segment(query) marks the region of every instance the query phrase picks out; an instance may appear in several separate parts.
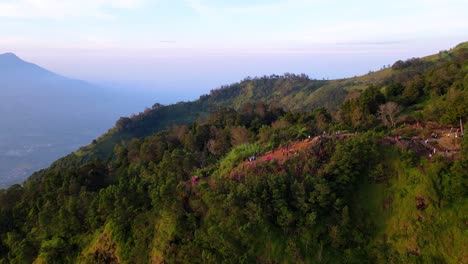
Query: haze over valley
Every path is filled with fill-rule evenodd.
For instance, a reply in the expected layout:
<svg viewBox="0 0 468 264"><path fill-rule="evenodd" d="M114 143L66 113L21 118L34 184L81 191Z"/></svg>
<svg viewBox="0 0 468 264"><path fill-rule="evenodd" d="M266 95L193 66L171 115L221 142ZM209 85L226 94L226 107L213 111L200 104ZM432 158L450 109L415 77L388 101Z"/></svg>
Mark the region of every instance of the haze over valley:
<svg viewBox="0 0 468 264"><path fill-rule="evenodd" d="M53 161L76 150L81 146L87 144L108 130L120 116L126 116L143 111L145 107L151 107L156 100L154 95L148 96L149 92L137 92L129 90L114 90L94 85L83 81L71 79L58 75L36 65L24 61L12 53L0 54L0 113L2 120L0 127L0 186L7 187L12 184L24 181L32 172L46 167Z"/></svg>

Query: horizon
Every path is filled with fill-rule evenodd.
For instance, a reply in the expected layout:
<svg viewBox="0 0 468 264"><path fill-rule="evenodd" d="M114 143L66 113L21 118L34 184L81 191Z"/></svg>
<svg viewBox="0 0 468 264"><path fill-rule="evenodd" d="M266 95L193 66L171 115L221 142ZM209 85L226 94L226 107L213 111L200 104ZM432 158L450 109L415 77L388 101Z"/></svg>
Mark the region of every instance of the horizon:
<svg viewBox="0 0 468 264"><path fill-rule="evenodd" d="M83 81L102 88L113 90L117 92L136 92L140 94L146 94L155 98L155 103L170 104L182 101L192 101L198 99L201 95L209 94L211 90L219 88L223 86L239 82L248 77L258 77L274 75L282 75L286 73L301 74L306 74L312 79L319 79L334 80L348 78L365 75L370 72L377 71L394 63L399 60L404 60L416 57L423 57L432 55L443 50L448 50L465 41L457 41L459 42L449 44L449 46L434 48L431 52L426 49L414 53L415 46L411 46L403 53L408 55L405 57L399 57L395 54L391 54L384 64L379 57L373 64L374 68L364 69L365 66L372 63L365 63L358 70L354 70L350 65L353 61L349 58L341 59L341 57L335 58L334 64L327 66L331 67L327 69L332 76L316 75L303 71L289 71L277 72L273 71L256 74L248 74L232 76L226 79L218 78L205 82L201 79L195 80L178 79L168 82L164 79L115 79L111 80L89 79L82 78L73 74L64 74L59 70L57 71L46 66L40 61L32 61L27 59L13 51L3 51L0 55L13 55L26 62L34 64L47 70L67 78ZM345 75L332 74L335 69L335 64L341 64L346 63L341 69L347 71ZM187 85L193 85L188 88L200 87L195 89L184 90ZM370 43L366 45L382 45L382 43ZM418 54L413 56L408 53ZM171 93L165 93L170 89ZM373 58L368 55L367 58ZM402 44L400 43L391 43L394 44ZM321 54L313 54L317 56ZM148 108L151 104L146 106Z"/></svg>
<svg viewBox="0 0 468 264"><path fill-rule="evenodd" d="M304 73L315 79L331 79L351 77L380 69L384 65L391 64L397 60L430 55L453 47L459 43L468 40L468 18L464 13L468 8L468 3L457 0L450 0L443 3L436 1L394 1L390 3L376 3L366 0L350 3L316 0L239 1L230 4L209 0L150 1L146 0L58 1L52 0L34 1L0 1L0 52L13 52L22 58L63 76L115 87L162 94L171 93L185 100L194 98L222 85L236 82L248 76L259 76L286 73Z"/></svg>

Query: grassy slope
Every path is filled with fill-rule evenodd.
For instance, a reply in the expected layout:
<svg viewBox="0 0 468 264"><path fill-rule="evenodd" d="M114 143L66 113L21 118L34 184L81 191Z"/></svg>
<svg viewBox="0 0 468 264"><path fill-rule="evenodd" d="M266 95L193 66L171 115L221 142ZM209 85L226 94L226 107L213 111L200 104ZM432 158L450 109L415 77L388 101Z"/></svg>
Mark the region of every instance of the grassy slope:
<svg viewBox="0 0 468 264"><path fill-rule="evenodd" d="M429 163L424 159L420 168L409 167L402 162L398 150L387 148L382 150L385 158L386 172L389 179L388 183L374 184L363 182L358 192L355 207L355 212L362 210L370 212L371 217L370 222L376 229L376 234L370 246L378 250L382 250L381 246L385 241L400 254L404 255L410 250L414 250L423 256L430 258L430 261L445 260L449 263L466 263L467 259L468 241L465 225L468 209L468 201L465 199L451 206L445 206L438 193L437 188L439 180L437 174L439 163ZM422 196L429 205L424 211L416 209L416 196ZM383 264L386 260L381 259L377 261ZM386 200L388 207L383 206Z"/></svg>

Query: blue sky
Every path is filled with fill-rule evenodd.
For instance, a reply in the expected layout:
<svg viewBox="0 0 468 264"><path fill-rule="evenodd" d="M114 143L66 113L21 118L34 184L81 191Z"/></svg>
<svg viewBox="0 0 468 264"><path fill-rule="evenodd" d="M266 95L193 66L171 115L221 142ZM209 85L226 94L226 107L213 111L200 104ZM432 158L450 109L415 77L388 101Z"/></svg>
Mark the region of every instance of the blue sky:
<svg viewBox="0 0 468 264"><path fill-rule="evenodd" d="M337 78L362 74L399 59L430 54L468 40L468 0L413 0L373 1L365 0L349 1L327 0L250 0L226 1L204 0L18 0L0 0L0 52L14 52L25 59L37 63L61 74L95 82L111 84L121 87L134 87L180 94L189 98L220 85L239 80L246 76L288 72L305 73L318 78Z"/></svg>

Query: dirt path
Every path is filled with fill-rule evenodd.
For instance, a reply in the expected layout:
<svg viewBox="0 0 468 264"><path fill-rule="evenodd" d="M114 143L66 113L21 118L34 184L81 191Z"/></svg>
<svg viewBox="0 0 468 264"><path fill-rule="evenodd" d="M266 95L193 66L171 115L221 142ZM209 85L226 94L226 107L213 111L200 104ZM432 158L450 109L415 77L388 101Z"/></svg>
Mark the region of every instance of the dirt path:
<svg viewBox="0 0 468 264"><path fill-rule="evenodd" d="M431 158L435 155L443 155L447 157L452 158L456 156L460 149L460 143L463 138L455 138L454 133L450 133L446 128L432 128L433 133L437 133L437 138L433 138L423 139L419 137L414 137L408 140L402 139L398 137L386 137L379 140L380 143L386 145L395 145L400 148L412 150L417 156ZM242 171L248 170L256 168L259 164L274 161L281 165L285 163L289 159L293 158L297 155L301 155L302 152L311 146L319 143L323 140L342 140L350 137L354 135L354 133L347 133L333 136L317 136L312 138L294 142L284 147L278 148L272 151L267 152L257 156L255 161L245 161L236 166L233 170L233 175L237 175L242 174ZM190 182L190 186L194 187L202 182L212 182L205 178L200 178L198 182Z"/></svg>
<svg viewBox="0 0 468 264"><path fill-rule="evenodd" d="M352 136L354 134L348 133L334 136L317 136L313 138L307 139L301 141L297 141L291 144L284 147L279 148L272 151L269 151L257 157L255 161L245 161L237 166L243 168L257 165L258 163L274 161L278 162L279 164L283 164L289 159L301 154L307 148L318 143L323 139L330 140L334 139L341 140L345 139Z"/></svg>
<svg viewBox="0 0 468 264"><path fill-rule="evenodd" d="M418 136L411 139L417 142L426 148L427 150L424 156L429 157L429 154L434 155L434 149L436 150L435 155L443 155L447 157L453 157L457 156L457 153L460 152L463 139L459 128L451 126L443 126L436 123L429 122L425 124L420 123L411 125L409 126L418 131Z"/></svg>
<svg viewBox="0 0 468 264"><path fill-rule="evenodd" d="M410 140L400 139L397 137L387 137L380 140L379 139L380 143L387 145L394 145L402 149L408 150L412 150L417 156L422 157L430 158L430 159L436 155L441 155L450 158L455 158L458 154L460 150L460 147L456 145L448 146L443 143L448 138L428 139L424 140L418 137L414 137Z"/></svg>

